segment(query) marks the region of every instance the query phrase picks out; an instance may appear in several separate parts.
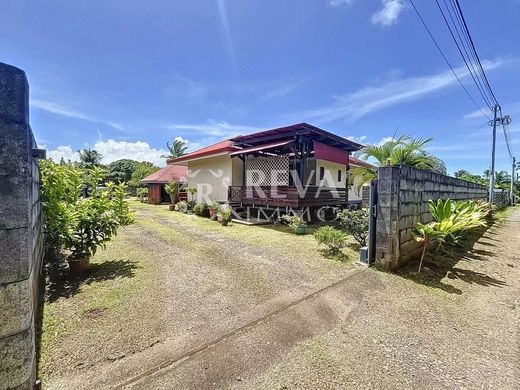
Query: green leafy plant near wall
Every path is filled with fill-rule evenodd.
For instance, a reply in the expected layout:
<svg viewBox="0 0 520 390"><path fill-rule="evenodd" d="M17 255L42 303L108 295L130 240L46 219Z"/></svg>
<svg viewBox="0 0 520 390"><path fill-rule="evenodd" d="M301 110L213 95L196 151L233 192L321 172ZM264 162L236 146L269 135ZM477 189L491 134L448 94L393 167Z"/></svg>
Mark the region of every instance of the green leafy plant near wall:
<svg viewBox="0 0 520 390"><path fill-rule="evenodd" d="M429 200L429 208L433 221L427 224L418 223L413 231L414 238L423 244L423 250L419 266L418 272L422 271L421 270L425 254L432 243L437 243L440 247L445 243L457 244L463 236L465 232L485 225L486 219L490 213L491 209L490 205L486 202L472 201L454 201L449 199L445 200L440 199L436 201Z"/></svg>
<svg viewBox="0 0 520 390"><path fill-rule="evenodd" d="M346 233L331 226L324 226L317 229L314 233L314 237L319 245L323 245L326 246L328 252L332 255L338 255L341 251L347 244L347 240L348 238Z"/></svg>
<svg viewBox="0 0 520 390"><path fill-rule="evenodd" d="M148 198L148 190L147 188L139 187L136 192L138 200L142 202L146 202Z"/></svg>
<svg viewBox="0 0 520 390"><path fill-rule="evenodd" d="M91 256L95 254L98 247L104 248L106 243L116 234L119 227L127 225L133 222L126 199L127 195L125 182L117 185L111 182L102 187L105 172L97 167L84 171L74 167L56 164L49 160L41 160L40 165L42 182L41 191L43 210L45 217L44 228L47 246L59 250L64 249L68 251L68 258L71 269L82 270L87 266ZM88 197L81 197L84 192L88 192Z"/></svg>
<svg viewBox="0 0 520 390"><path fill-rule="evenodd" d="M366 240L368 235L369 221L369 214L368 209L362 209L356 210L346 209L339 212L338 215L340 221L340 225L344 227L359 243L362 247L366 245Z"/></svg>
<svg viewBox="0 0 520 390"><path fill-rule="evenodd" d="M307 226L305 220L302 216L285 214L282 218L296 234L305 234Z"/></svg>
<svg viewBox="0 0 520 390"><path fill-rule="evenodd" d="M193 206L193 213L201 217L209 217L209 209L207 204L205 203L199 203Z"/></svg>
<svg viewBox="0 0 520 390"><path fill-rule="evenodd" d="M165 185L165 190L168 195L169 195L170 199L170 210L173 210L175 204L175 200L180 190L181 185L179 182L175 181L168 181L170 182Z"/></svg>

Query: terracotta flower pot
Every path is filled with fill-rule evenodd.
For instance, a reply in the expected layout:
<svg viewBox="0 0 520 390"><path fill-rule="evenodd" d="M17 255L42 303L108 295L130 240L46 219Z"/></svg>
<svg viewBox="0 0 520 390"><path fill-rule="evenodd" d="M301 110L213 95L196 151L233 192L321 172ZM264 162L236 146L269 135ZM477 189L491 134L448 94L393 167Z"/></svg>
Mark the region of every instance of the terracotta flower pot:
<svg viewBox="0 0 520 390"><path fill-rule="evenodd" d="M171 211L175 210L175 205L174 204L170 204L169 206L169 210L171 210Z"/></svg>
<svg viewBox="0 0 520 390"><path fill-rule="evenodd" d="M221 223L222 226L227 226L229 222L230 221L226 219L222 219L220 223Z"/></svg>
<svg viewBox="0 0 520 390"><path fill-rule="evenodd" d="M213 220L217 219L217 215L218 209L216 208L209 208L209 211L210 219Z"/></svg>
<svg viewBox="0 0 520 390"><path fill-rule="evenodd" d="M85 271L89 269L89 258L84 258L80 259L68 259L69 268L71 273L76 274L81 274L85 272Z"/></svg>

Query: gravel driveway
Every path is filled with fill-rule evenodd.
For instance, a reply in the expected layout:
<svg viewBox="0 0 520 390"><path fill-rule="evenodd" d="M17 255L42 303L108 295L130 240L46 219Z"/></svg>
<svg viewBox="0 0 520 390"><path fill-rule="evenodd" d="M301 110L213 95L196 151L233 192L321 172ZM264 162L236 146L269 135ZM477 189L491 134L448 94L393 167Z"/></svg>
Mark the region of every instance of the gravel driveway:
<svg viewBox="0 0 520 390"><path fill-rule="evenodd" d="M216 388L260 389L319 389L358 388L399 389L476 388L519 389L520 210L515 211L506 223L490 228L468 254L434 283L420 283L414 279L325 259L315 251L310 251L307 240L294 244L291 236L272 235L276 245L259 245L251 227L251 237L241 229L223 231L216 225L200 225L199 221L189 224L163 210L146 206L139 209L139 223L124 231L125 238L153 253L161 278L154 288L156 294L143 309L143 315L150 316L150 308L157 310L156 327L147 317L142 320L143 347L123 353L118 359L108 360L102 357L89 366L56 376L48 384L53 388L209 389ZM157 332L158 342L149 343L150 327ZM93 340L86 353L95 353L99 349Z"/></svg>

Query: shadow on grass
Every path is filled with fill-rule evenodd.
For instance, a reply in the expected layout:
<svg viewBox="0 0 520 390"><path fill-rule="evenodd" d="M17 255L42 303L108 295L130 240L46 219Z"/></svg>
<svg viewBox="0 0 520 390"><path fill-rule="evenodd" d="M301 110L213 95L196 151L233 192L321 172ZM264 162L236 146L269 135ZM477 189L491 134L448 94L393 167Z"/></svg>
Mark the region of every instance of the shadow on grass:
<svg viewBox="0 0 520 390"><path fill-rule="evenodd" d="M79 292L84 285L88 285L94 282L98 282L110 280L118 278L132 278L135 274L135 270L139 267L135 261L123 260L113 260L100 263L92 263L89 268L84 274L78 275L74 275L70 273L68 266L62 258L51 262L47 264L46 269L47 280L45 298L45 302L53 302L60 298L69 298Z"/></svg>
<svg viewBox="0 0 520 390"><path fill-rule="evenodd" d="M487 261L491 258L497 256L496 252L484 249L473 248L477 242L488 247L497 247L492 241L498 241L489 235L496 235L496 233L488 231L493 224L491 221L489 224L471 232L461 239L458 245L448 246L440 250L434 250L427 254L424 259L422 273L417 273L418 261L414 261L395 272L405 278L430 287L440 289L448 293L459 294L463 294L462 290L452 285L441 281L446 277L453 280L457 279L469 284L476 284L486 287L500 287L505 285L504 281L492 277L483 273L464 269L455 266L462 260L473 261Z"/></svg>
<svg viewBox="0 0 520 390"><path fill-rule="evenodd" d="M327 249L319 249L318 251L323 257L345 263L352 261L353 259L349 258L346 254L340 251L341 252L333 252Z"/></svg>

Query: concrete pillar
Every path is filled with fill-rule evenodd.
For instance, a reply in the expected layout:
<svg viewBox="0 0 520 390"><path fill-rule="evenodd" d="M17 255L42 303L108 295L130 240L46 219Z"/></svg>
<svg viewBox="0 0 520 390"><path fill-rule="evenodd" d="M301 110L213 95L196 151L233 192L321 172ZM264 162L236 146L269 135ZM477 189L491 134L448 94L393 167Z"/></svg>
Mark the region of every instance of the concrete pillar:
<svg viewBox="0 0 520 390"><path fill-rule="evenodd" d="M29 124L28 85L25 73L19 69L0 62L0 251L0 389L20 389L31 388L35 378L35 315L38 303L38 284L43 245L41 230L41 212L39 198L39 172L36 160L32 156L32 151L37 147Z"/></svg>

